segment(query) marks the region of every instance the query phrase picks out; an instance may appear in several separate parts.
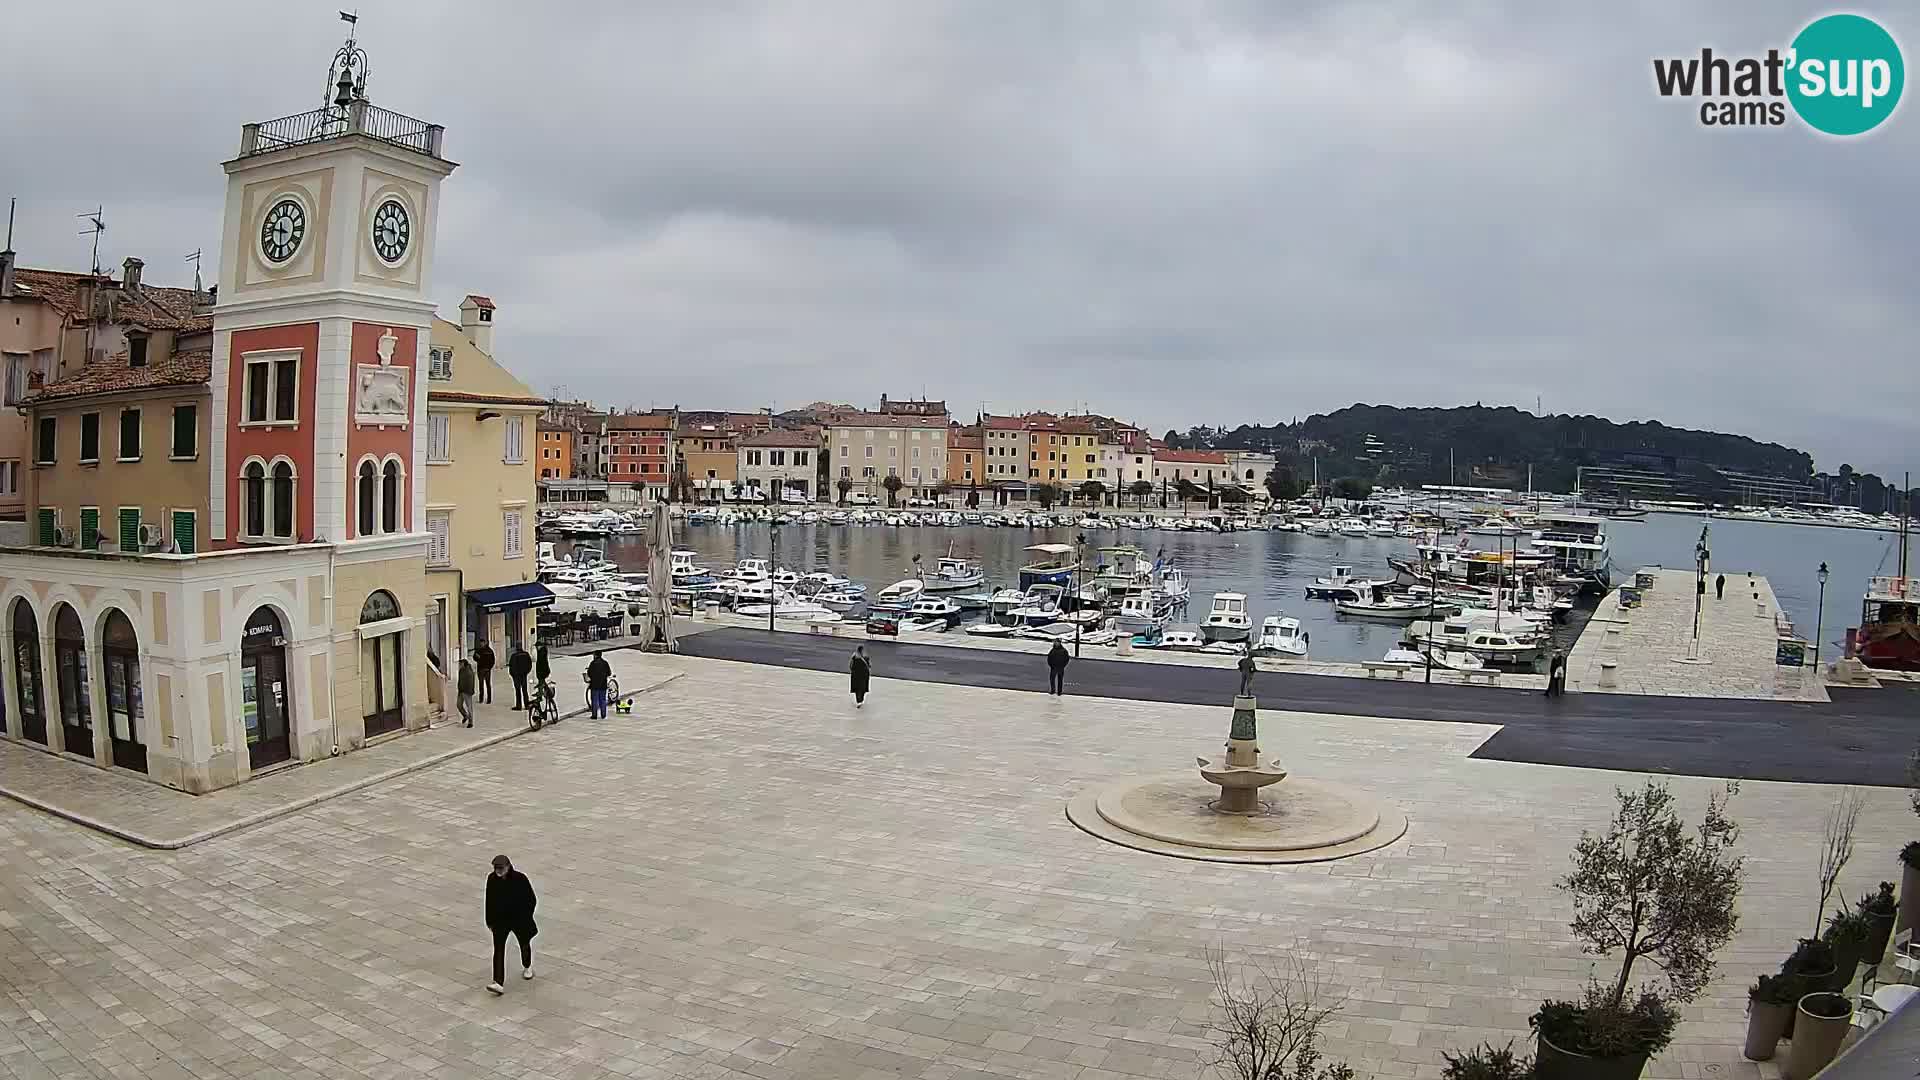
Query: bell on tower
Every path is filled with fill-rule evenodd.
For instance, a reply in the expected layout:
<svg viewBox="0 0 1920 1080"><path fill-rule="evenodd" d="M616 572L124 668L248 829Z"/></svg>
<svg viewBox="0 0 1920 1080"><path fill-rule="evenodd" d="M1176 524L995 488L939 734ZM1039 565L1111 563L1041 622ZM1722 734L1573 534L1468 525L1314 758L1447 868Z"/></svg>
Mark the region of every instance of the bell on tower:
<svg viewBox="0 0 1920 1080"><path fill-rule="evenodd" d="M366 51L356 44L357 14L341 11L340 18L349 24L349 32L343 45L336 53L330 66L329 79L330 105L344 118L347 110L355 101L366 101L366 84L370 66Z"/></svg>

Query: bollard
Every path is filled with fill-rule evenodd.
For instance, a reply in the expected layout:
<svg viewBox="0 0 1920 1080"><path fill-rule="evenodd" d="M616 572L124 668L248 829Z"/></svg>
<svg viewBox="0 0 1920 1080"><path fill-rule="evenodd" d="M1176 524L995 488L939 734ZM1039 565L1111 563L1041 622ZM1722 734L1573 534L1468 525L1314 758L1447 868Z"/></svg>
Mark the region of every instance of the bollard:
<svg viewBox="0 0 1920 1080"><path fill-rule="evenodd" d="M1598 681L1598 687L1605 689L1614 688L1617 684L1616 676L1617 662L1603 661L1600 665L1601 670Z"/></svg>
<svg viewBox="0 0 1920 1080"><path fill-rule="evenodd" d="M1132 634L1122 634L1116 641L1116 654L1123 657L1132 655Z"/></svg>
<svg viewBox="0 0 1920 1080"><path fill-rule="evenodd" d="M719 606L717 602L710 601L705 604L705 617L706 621L718 621L718 616Z"/></svg>

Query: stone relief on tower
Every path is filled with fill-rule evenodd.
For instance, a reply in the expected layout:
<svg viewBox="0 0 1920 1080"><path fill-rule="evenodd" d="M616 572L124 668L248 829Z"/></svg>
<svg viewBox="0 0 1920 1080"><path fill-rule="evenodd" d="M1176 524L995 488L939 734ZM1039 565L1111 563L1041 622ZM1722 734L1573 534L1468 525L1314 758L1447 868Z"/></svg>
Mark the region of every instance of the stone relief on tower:
<svg viewBox="0 0 1920 1080"><path fill-rule="evenodd" d="M380 337L376 349L378 364L357 364L357 387L355 413L355 423L382 425L404 425L409 419L409 373L407 369L393 367L392 360L398 339L389 327Z"/></svg>

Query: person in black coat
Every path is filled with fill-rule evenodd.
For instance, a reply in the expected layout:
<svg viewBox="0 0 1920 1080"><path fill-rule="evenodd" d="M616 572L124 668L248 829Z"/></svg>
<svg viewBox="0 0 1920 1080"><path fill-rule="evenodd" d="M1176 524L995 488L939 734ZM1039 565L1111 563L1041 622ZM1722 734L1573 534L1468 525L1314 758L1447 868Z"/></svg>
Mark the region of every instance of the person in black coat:
<svg viewBox="0 0 1920 1080"><path fill-rule="evenodd" d="M508 663L509 672L514 684L516 700L513 710L517 711L529 707L531 703L528 691L528 680L534 665L533 659L520 644L516 643Z"/></svg>
<svg viewBox="0 0 1920 1080"><path fill-rule="evenodd" d="M1055 641L1047 657L1047 663L1049 670L1049 694L1054 695L1064 695L1064 673L1070 661L1070 655L1061 642Z"/></svg>
<svg viewBox="0 0 1920 1080"><path fill-rule="evenodd" d="M850 677L851 691L855 699L857 708L863 707L864 699L869 690L870 674L870 664L862 646L858 646L850 662Z"/></svg>
<svg viewBox="0 0 1920 1080"><path fill-rule="evenodd" d="M473 656L478 675L479 701L483 703L492 703L493 699L491 684L491 679L496 663L496 656L490 645L483 639L478 643Z"/></svg>
<svg viewBox="0 0 1920 1080"><path fill-rule="evenodd" d="M523 979L534 979L531 939L539 932L533 916L538 902L528 876L513 868L507 856L497 854L492 861L492 871L487 878L485 902L486 922L493 934L493 956L492 981L486 988L495 995L504 994L504 948L509 934L518 938L523 966Z"/></svg>
<svg viewBox="0 0 1920 1080"><path fill-rule="evenodd" d="M1726 580L1724 574L1720 574L1716 578L1715 586L1716 600L1720 600L1724 598L1724 589Z"/></svg>

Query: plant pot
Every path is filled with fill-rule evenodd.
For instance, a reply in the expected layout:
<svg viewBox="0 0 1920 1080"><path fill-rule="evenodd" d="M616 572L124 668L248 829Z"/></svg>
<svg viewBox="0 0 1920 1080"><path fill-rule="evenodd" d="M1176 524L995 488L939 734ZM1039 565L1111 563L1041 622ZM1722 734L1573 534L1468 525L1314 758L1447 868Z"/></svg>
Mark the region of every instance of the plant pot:
<svg viewBox="0 0 1920 1080"><path fill-rule="evenodd" d="M1558 1047L1544 1036L1539 1036L1534 1077L1538 1080L1638 1080L1648 1060L1648 1055L1636 1054L1617 1057L1598 1057L1581 1054Z"/></svg>
<svg viewBox="0 0 1920 1080"><path fill-rule="evenodd" d="M1743 1054L1748 1060L1765 1061L1774 1057L1778 1043L1785 1035L1797 1006L1796 1004L1749 1001L1749 1022Z"/></svg>
<svg viewBox="0 0 1920 1080"><path fill-rule="evenodd" d="M1859 960L1859 947L1835 947L1836 966L1834 974L1818 985L1810 984L1809 991L1822 990L1841 992L1852 982L1857 971Z"/></svg>
<svg viewBox="0 0 1920 1080"><path fill-rule="evenodd" d="M1862 961L1876 968L1884 958L1893 932L1898 912L1881 915L1867 913L1866 917L1873 926L1873 932L1868 941L1863 952Z"/></svg>
<svg viewBox="0 0 1920 1080"><path fill-rule="evenodd" d="M1920 920L1920 868L1906 865L1903 861L1901 883L1899 891L1899 907L1895 930L1905 929L1916 925Z"/></svg>
<svg viewBox="0 0 1920 1080"><path fill-rule="evenodd" d="M1803 996L1796 1007L1795 1037L1792 1041L1786 1066L1781 1073L1785 1080L1808 1080L1833 1060L1849 1030L1853 1013L1852 1003L1842 995L1830 993L1817 993ZM1845 1015L1830 1017L1817 1015L1807 1009L1809 999L1829 999L1845 1006Z"/></svg>

